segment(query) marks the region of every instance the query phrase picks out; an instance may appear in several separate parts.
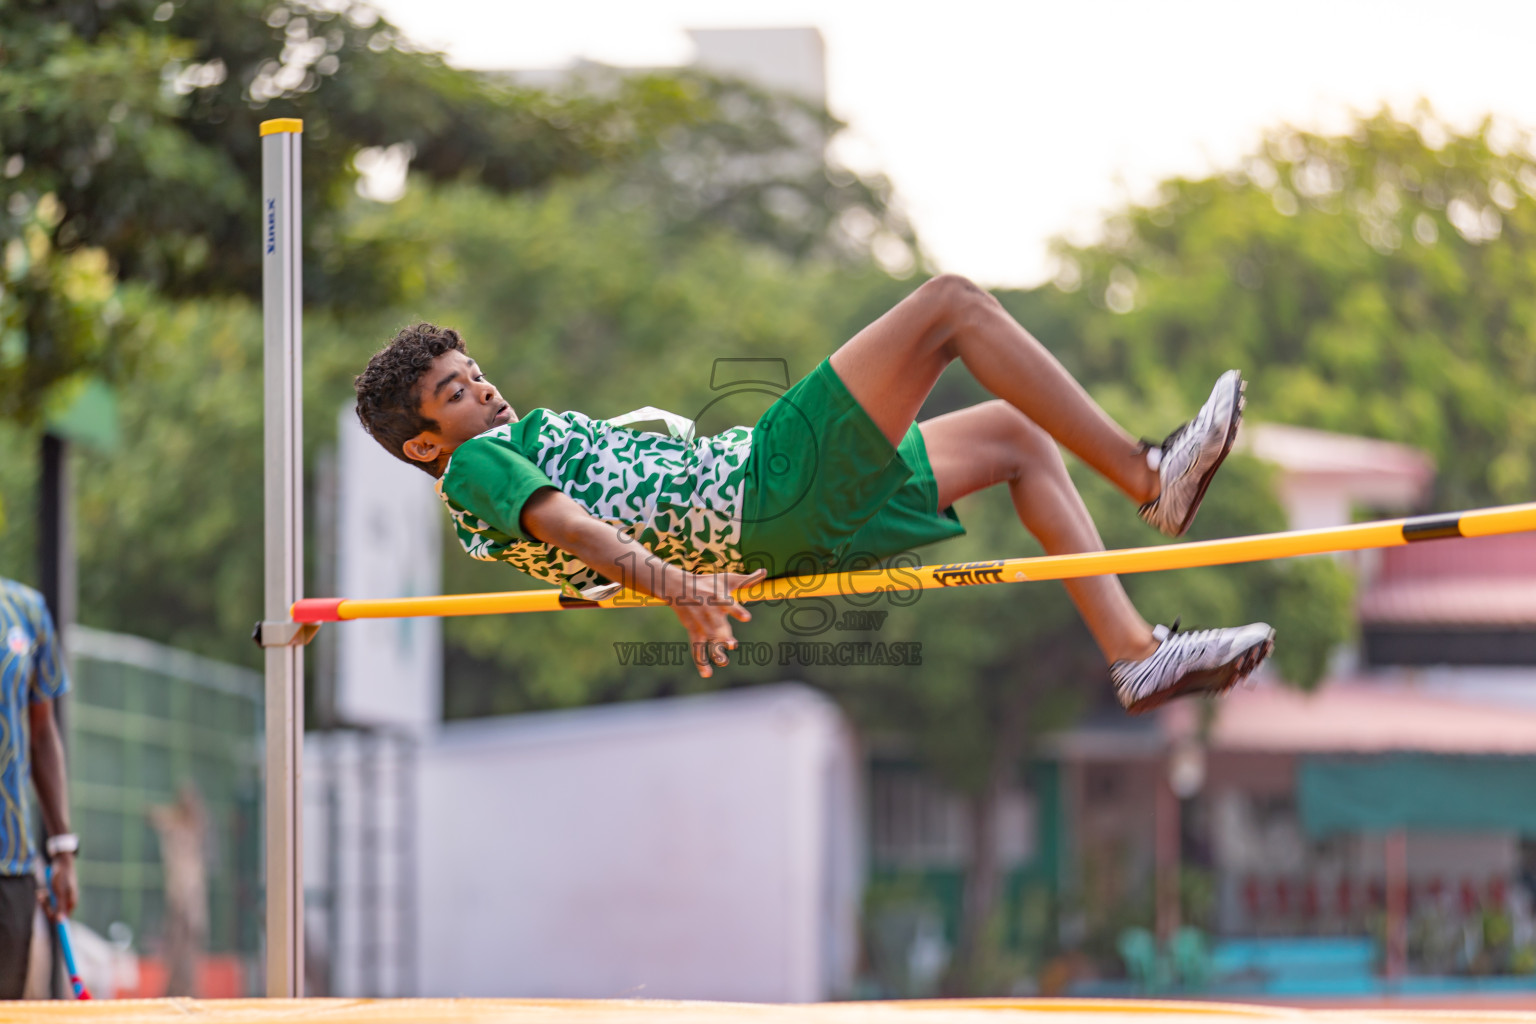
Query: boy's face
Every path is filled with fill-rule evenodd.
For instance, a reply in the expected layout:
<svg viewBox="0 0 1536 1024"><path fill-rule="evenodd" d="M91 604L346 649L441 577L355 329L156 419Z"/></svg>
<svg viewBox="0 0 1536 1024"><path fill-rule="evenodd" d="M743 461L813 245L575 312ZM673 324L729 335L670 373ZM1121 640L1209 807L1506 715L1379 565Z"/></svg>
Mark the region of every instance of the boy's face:
<svg viewBox="0 0 1536 1024"><path fill-rule="evenodd" d="M496 388L486 380L475 362L462 352L448 351L437 357L418 383L420 414L438 424L438 430L426 430L404 443L405 455L416 461L434 463L466 441L490 429L515 419L515 412L502 398Z"/></svg>

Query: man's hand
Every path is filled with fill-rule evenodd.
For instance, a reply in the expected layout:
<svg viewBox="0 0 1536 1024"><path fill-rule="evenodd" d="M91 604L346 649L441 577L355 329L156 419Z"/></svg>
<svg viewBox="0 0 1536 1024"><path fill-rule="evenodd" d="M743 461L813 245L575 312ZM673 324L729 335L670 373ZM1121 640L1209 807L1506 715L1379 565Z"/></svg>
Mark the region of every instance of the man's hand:
<svg viewBox="0 0 1536 1024"><path fill-rule="evenodd" d="M45 829L48 835L60 835L70 832L67 796L67 773L52 700L32 700L28 708L31 743L31 762L32 774ZM58 909L50 905L45 891L38 891L39 899L51 920L57 920L59 910L66 915L72 913L78 900L74 853L60 852L51 859L53 874L52 889Z"/></svg>
<svg viewBox="0 0 1536 1024"><path fill-rule="evenodd" d="M78 901L78 888L75 867L75 859L73 853L59 853L51 859L53 901L48 900L48 891L39 889L38 898L50 921L57 921L60 915L67 916L73 913Z"/></svg>
<svg viewBox="0 0 1536 1024"><path fill-rule="evenodd" d="M751 615L735 597L735 591L762 581L767 575L767 569L759 569L749 575L729 572L712 574L689 574L696 592L668 599L688 634L692 658L702 678L710 678L714 665L728 665L727 651L737 646L729 621L732 617L743 622L750 621Z"/></svg>

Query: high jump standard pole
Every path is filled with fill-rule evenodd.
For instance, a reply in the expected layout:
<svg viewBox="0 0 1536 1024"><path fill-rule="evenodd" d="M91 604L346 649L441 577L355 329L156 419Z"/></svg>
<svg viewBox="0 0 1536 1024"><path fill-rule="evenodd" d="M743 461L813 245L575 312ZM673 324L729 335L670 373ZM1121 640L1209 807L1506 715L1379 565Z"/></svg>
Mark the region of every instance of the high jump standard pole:
<svg viewBox="0 0 1536 1024"><path fill-rule="evenodd" d="M303 996L302 774L303 706L303 631L289 624L289 608L303 590L302 410L301 403L302 343L300 120L284 118L261 123L264 362L264 468L265 574L263 617L254 637L265 649L265 810L266 992L269 997L296 998Z"/></svg>

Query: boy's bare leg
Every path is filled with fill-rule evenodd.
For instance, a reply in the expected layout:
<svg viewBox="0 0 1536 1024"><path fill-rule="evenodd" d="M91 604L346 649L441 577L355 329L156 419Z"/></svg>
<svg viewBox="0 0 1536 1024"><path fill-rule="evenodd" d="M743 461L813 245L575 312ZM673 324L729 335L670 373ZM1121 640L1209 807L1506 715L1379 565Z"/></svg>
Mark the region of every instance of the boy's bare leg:
<svg viewBox="0 0 1536 1024"><path fill-rule="evenodd" d="M938 508L946 508L960 497L999 483L1006 483L1021 523L1039 540L1048 555L1103 550L1103 542L1067 471L1055 442L1038 426L1007 403L999 400L927 420L919 424L938 487ZM1157 647L1150 625L1138 614L1115 575L1063 581L1068 592L1109 664L1122 659L1138 660L1150 656Z"/></svg>
<svg viewBox="0 0 1536 1024"><path fill-rule="evenodd" d="M959 357L982 384L1043 432L1081 457L1137 503L1158 500L1161 483L1134 439L1105 415L1053 357L983 291L961 278L944 276L931 281L832 355L831 366L893 446L902 438L946 364ZM1185 694L1221 694L1253 673L1274 648L1274 630L1266 623L1181 633L1161 628L1149 632L1115 580L1068 582L1068 590L1108 660L1116 696L1129 713L1140 714ZM1019 464L977 456L981 432L956 428L947 444L944 428L924 425L925 440L932 432L940 452L934 466L942 501L1007 478L1021 519L1051 551L1089 550L1103 546L1063 467L1036 458ZM1217 382L1226 391L1202 408L1202 418L1218 397L1225 398L1225 418L1206 417L1209 443L1229 446L1241 406L1241 380L1234 370ZM1201 491L1185 493L1184 519L1155 525L1168 534L1182 533ZM1017 448L1030 449L1043 443L1017 424L1000 433L1018 433ZM1218 447L1212 472L1227 448ZM1202 491L1208 475L1195 480Z"/></svg>
<svg viewBox="0 0 1536 1024"><path fill-rule="evenodd" d="M1046 348L1015 321L991 295L963 278L946 274L929 281L831 355L831 365L850 392L894 446L904 436L941 373L957 357L987 390L1011 404L1139 504L1156 498L1160 485L1157 473L1149 468L1136 439L1107 416Z"/></svg>

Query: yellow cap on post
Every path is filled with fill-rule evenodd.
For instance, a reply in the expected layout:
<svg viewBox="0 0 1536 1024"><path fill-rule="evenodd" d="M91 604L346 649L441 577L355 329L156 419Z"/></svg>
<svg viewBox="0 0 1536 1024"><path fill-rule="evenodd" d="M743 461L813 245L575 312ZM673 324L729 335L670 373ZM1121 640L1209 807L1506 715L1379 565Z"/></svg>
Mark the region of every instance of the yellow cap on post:
<svg viewBox="0 0 1536 1024"><path fill-rule="evenodd" d="M303 133L303 120L296 118L277 118L260 122L260 136L265 136L278 133Z"/></svg>

